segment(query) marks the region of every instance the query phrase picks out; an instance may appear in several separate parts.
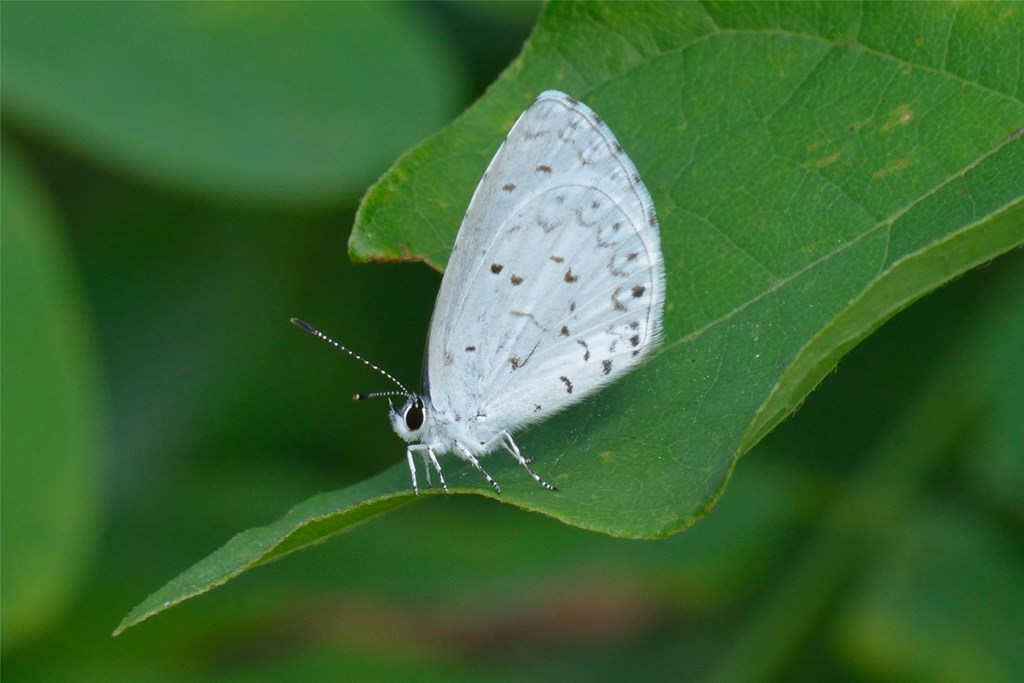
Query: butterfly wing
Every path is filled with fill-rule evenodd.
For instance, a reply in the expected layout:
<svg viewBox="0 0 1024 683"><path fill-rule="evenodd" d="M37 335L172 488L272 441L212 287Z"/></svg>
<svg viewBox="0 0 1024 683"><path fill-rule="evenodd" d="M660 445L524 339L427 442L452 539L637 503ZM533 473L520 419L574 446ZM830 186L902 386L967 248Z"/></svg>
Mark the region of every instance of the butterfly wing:
<svg viewBox="0 0 1024 683"><path fill-rule="evenodd" d="M547 90L521 115L494 157L475 192L459 232L436 301L428 339L425 374L435 414L447 414L453 419L476 421L479 439L544 418L587 396L632 369L657 342L661 327L665 282L658 227L650 194L610 130L587 106L560 92Z"/></svg>

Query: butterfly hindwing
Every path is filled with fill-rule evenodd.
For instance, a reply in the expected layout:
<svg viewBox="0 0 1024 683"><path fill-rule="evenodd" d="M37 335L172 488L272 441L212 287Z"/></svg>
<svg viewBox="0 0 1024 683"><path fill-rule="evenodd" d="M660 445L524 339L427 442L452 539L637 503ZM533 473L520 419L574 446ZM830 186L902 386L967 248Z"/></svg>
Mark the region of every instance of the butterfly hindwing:
<svg viewBox="0 0 1024 683"><path fill-rule="evenodd" d="M658 228L651 199L634 166L609 130L587 106L561 93L548 90L523 113L490 164L473 197L455 243L436 303L427 344L426 371L434 411L474 416L481 424L481 439L542 419L589 395L634 367L659 339L664 294L664 276Z"/></svg>

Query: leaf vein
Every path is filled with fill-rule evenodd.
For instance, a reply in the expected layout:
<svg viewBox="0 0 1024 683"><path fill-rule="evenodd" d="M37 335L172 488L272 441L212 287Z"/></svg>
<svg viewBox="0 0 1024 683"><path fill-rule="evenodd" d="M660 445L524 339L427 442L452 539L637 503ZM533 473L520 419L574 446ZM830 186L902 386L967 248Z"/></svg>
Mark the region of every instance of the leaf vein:
<svg viewBox="0 0 1024 683"><path fill-rule="evenodd" d="M853 247L882 229L887 229L903 216L916 206L953 182L964 177L985 160L997 153L1013 142L1016 138L1011 136L1000 144L937 184L856 237L802 266L789 275L779 279L765 289L731 310L671 343L664 344L656 353L659 355L680 345L694 341L719 325L727 322L740 313L766 297L775 293L804 274Z"/></svg>

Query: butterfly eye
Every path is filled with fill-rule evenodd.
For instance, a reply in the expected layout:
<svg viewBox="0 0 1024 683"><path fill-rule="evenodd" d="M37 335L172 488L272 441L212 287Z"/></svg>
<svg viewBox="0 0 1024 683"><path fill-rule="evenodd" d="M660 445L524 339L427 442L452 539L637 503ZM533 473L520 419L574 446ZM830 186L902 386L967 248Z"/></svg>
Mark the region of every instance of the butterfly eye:
<svg viewBox="0 0 1024 683"><path fill-rule="evenodd" d="M406 411L404 416L406 424L409 430L414 431L419 430L424 421L424 413L422 400L416 400Z"/></svg>

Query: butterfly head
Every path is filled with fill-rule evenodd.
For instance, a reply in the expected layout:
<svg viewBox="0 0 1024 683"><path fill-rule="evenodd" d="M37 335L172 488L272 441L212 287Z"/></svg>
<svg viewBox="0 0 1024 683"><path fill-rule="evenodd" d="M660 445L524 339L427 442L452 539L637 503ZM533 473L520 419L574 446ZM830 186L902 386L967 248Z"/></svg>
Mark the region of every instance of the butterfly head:
<svg viewBox="0 0 1024 683"><path fill-rule="evenodd" d="M407 442L415 442L420 440L427 418L428 409L421 397L416 395L409 395L405 403L400 409L395 409L389 398L390 412L390 419L394 430L398 436Z"/></svg>

